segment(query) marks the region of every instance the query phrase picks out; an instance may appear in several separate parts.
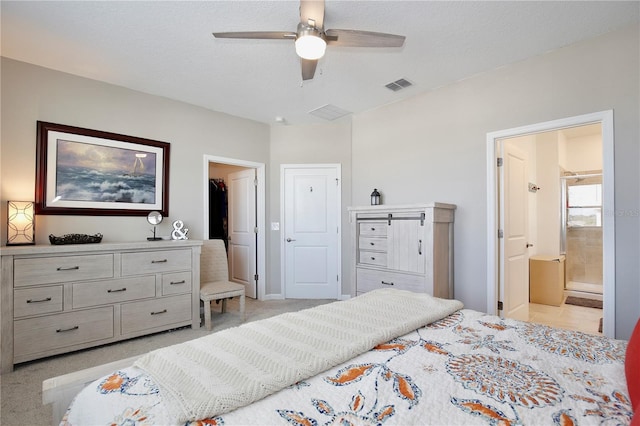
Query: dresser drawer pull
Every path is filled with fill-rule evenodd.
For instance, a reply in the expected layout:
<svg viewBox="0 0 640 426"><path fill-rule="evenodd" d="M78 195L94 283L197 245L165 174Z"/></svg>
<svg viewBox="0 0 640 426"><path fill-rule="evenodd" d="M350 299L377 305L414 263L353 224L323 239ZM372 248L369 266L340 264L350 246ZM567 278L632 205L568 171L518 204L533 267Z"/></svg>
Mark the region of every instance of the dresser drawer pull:
<svg viewBox="0 0 640 426"><path fill-rule="evenodd" d="M376 245L372 242L370 242L370 245L372 246Z"/></svg>
<svg viewBox="0 0 640 426"><path fill-rule="evenodd" d="M186 282L186 280L180 280L182 281L170 282L170 285L176 285L185 284Z"/></svg>
<svg viewBox="0 0 640 426"><path fill-rule="evenodd" d="M375 257L371 257L371 260L375 260Z"/></svg>
<svg viewBox="0 0 640 426"><path fill-rule="evenodd" d="M56 332L59 333L72 331L80 329L79 328L79 326L75 326L70 328L64 329L57 329Z"/></svg>
<svg viewBox="0 0 640 426"><path fill-rule="evenodd" d="M81 268L78 266L75 266L71 267L59 267L55 270L60 271L65 271L78 270Z"/></svg>
<svg viewBox="0 0 640 426"><path fill-rule="evenodd" d="M108 288L107 293L110 293L123 292L127 290L126 288L123 288L119 289L114 289L116 290L109 289Z"/></svg>
<svg viewBox="0 0 640 426"><path fill-rule="evenodd" d="M166 259L162 259L164 260L152 260L151 262L152 264L161 263L166 263L169 261Z"/></svg>
<svg viewBox="0 0 640 426"><path fill-rule="evenodd" d="M39 303L51 301L53 299L50 297L46 297L48 298L37 300L29 299L25 302L28 303Z"/></svg>
<svg viewBox="0 0 640 426"><path fill-rule="evenodd" d="M152 312L149 314L153 315L157 315L165 313L167 313L167 309L165 309L161 311Z"/></svg>
<svg viewBox="0 0 640 426"><path fill-rule="evenodd" d="M375 231L377 229L373 227L372 226L371 231Z"/></svg>
<svg viewBox="0 0 640 426"><path fill-rule="evenodd" d="M395 284L392 282L388 282L382 281L380 282L384 285L388 285L392 286Z"/></svg>
<svg viewBox="0 0 640 426"><path fill-rule="evenodd" d="M419 243L418 251L419 255L422 255L422 241L420 238Z"/></svg>

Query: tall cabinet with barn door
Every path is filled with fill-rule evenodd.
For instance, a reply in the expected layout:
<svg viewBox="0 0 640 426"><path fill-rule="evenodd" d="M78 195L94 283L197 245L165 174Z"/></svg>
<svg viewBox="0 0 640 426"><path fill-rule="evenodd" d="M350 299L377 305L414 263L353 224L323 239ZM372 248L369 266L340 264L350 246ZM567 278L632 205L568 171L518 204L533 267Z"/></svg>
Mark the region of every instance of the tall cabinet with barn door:
<svg viewBox="0 0 640 426"><path fill-rule="evenodd" d="M394 288L427 293L437 297L453 298L453 229L455 205L442 203L391 206L383 205L352 207L348 209L350 214L352 263L351 273L356 295L379 288Z"/></svg>

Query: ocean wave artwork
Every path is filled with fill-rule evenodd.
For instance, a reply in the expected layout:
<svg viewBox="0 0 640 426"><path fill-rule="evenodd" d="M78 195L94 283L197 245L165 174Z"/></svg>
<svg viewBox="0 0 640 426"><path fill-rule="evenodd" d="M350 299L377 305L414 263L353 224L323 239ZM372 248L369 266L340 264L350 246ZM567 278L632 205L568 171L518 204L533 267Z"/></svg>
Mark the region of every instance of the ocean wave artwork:
<svg viewBox="0 0 640 426"><path fill-rule="evenodd" d="M155 153L141 153L133 150L101 146L65 141L58 141L58 162L56 170L56 196L68 201L117 202L145 204L155 204L156 198Z"/></svg>

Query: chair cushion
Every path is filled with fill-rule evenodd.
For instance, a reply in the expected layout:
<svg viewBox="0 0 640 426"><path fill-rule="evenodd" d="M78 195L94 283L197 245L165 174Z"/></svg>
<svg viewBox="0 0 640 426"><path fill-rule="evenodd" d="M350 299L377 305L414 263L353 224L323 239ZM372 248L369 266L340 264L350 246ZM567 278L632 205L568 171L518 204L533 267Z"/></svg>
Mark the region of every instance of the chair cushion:
<svg viewBox="0 0 640 426"><path fill-rule="evenodd" d="M232 292L238 292L238 295L245 290L244 286L240 284L227 281L217 281L213 282L201 283L200 293L201 297L211 297L216 295L221 294Z"/></svg>
<svg viewBox="0 0 640 426"><path fill-rule="evenodd" d="M634 421L640 423L640 320L638 320L629 340L626 352L625 361L625 372L627 383L628 391L635 414Z"/></svg>

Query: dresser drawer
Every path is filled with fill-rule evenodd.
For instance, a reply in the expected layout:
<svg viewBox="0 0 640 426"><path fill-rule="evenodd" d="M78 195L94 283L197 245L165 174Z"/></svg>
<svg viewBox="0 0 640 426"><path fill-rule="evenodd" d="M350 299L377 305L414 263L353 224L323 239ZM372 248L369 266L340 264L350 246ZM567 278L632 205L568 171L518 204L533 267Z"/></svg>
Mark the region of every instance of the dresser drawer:
<svg viewBox="0 0 640 426"><path fill-rule="evenodd" d="M163 251L131 252L122 254L122 276L138 275L152 273L158 273L191 269L191 250L161 250Z"/></svg>
<svg viewBox="0 0 640 426"><path fill-rule="evenodd" d="M63 286L54 286L18 289L14 291L14 318L50 313L59 312L63 311Z"/></svg>
<svg viewBox="0 0 640 426"><path fill-rule="evenodd" d="M139 299L155 297L155 275L139 277L113 280L86 282L73 284L72 304L74 309L78 308L129 301Z"/></svg>
<svg viewBox="0 0 640 426"><path fill-rule="evenodd" d="M171 273L163 274L162 279L162 296L171 295L185 293L190 292L192 285L191 276L191 272L181 272L177 273Z"/></svg>
<svg viewBox="0 0 640 426"><path fill-rule="evenodd" d="M362 268L356 268L356 284L358 293L369 291L376 289L390 287L403 290L407 290L417 292L425 292L425 277L420 275L413 275L384 271Z"/></svg>
<svg viewBox="0 0 640 426"><path fill-rule="evenodd" d="M359 235L364 236L386 236L387 234L388 223L384 221L363 221L358 223L359 231Z"/></svg>
<svg viewBox="0 0 640 426"><path fill-rule="evenodd" d="M121 331L123 335L176 323L191 321L191 294L185 294L176 296L161 298L152 300L128 303L121 306Z"/></svg>
<svg viewBox="0 0 640 426"><path fill-rule="evenodd" d="M359 246L360 250L387 251L387 239L385 238L361 237L359 239Z"/></svg>
<svg viewBox="0 0 640 426"><path fill-rule="evenodd" d="M364 264L383 267L387 267L387 253L383 252L363 251L361 250L359 253L359 263Z"/></svg>
<svg viewBox="0 0 640 426"><path fill-rule="evenodd" d="M37 354L70 346L114 337L113 322L113 307L108 307L92 309L69 313L65 313L14 321L14 355L16 359L33 354Z"/></svg>
<svg viewBox="0 0 640 426"><path fill-rule="evenodd" d="M14 287L54 283L59 283L95 279L109 278L113 277L113 254L102 254L98 255L87 255L65 256L19 259L14 259Z"/></svg>

